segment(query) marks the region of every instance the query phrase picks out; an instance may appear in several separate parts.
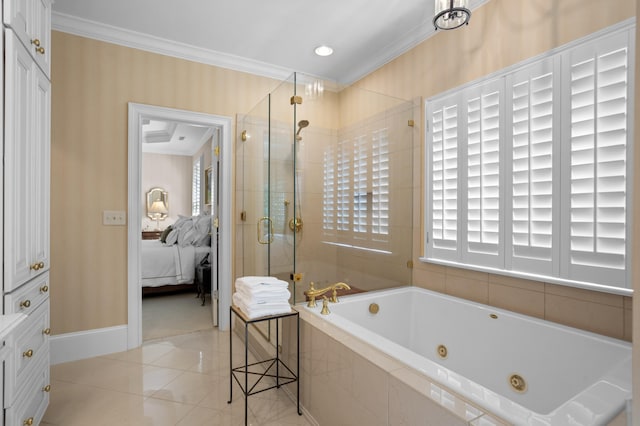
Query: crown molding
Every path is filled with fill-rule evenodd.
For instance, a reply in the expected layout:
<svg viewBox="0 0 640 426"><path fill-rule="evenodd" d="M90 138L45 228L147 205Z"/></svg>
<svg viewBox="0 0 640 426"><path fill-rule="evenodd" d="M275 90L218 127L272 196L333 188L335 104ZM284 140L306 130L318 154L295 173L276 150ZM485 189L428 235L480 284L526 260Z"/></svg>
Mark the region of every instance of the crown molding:
<svg viewBox="0 0 640 426"><path fill-rule="evenodd" d="M58 31L141 50L201 63L280 80L287 79L295 71L263 62L198 47L121 28L57 12L52 12L52 29Z"/></svg>
<svg viewBox="0 0 640 426"><path fill-rule="evenodd" d="M202 48L101 23L57 12L52 12L52 29L58 31L141 50L256 75L274 79L280 81L287 79L293 74L294 70L259 61ZM303 73L304 78L324 80L325 90L338 91L347 86L352 84L413 48L437 32L431 24L426 24L407 32L407 36L378 50L380 55L371 57L367 63L344 76L337 82ZM473 11L490 0L471 0L469 8Z"/></svg>

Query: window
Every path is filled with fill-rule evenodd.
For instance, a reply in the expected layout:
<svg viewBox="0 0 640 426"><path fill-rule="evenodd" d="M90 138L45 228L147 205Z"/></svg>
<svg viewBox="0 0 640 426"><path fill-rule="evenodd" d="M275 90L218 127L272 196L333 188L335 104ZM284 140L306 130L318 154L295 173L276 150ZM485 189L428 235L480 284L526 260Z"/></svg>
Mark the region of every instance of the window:
<svg viewBox="0 0 640 426"><path fill-rule="evenodd" d="M554 53L427 101L425 240L426 260L580 286L603 286L609 288L628 288L630 205L629 157L632 89L630 85L634 31L627 27L559 50Z"/></svg>
<svg viewBox="0 0 640 426"><path fill-rule="evenodd" d="M360 248L383 250L388 241L389 227L389 207L390 203L389 182L390 169L388 128L367 131L362 129L345 132L337 146L337 153L331 145L324 151L323 178L323 232L327 242Z"/></svg>
<svg viewBox="0 0 640 426"><path fill-rule="evenodd" d="M192 173L192 215L199 215L202 211L203 200L202 185L202 165L204 161L204 157L200 156L193 164Z"/></svg>

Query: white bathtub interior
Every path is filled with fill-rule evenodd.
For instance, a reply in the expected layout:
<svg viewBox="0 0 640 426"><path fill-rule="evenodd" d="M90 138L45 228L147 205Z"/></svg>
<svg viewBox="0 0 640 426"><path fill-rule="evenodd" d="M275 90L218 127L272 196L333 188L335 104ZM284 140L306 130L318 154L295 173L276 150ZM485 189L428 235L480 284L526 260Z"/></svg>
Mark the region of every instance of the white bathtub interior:
<svg viewBox="0 0 640 426"><path fill-rule="evenodd" d="M324 318L399 360L508 420L564 418L568 415L586 419L581 424L589 424L590 418L611 419L624 408L625 400L630 397L631 345L625 342L448 296L414 287L404 287L342 298L340 303L330 305L331 313ZM515 373L526 380L526 392L518 392L511 387L510 378ZM447 348L446 358L440 358L437 349L440 344ZM378 303L379 311L375 314L368 312L371 303Z"/></svg>

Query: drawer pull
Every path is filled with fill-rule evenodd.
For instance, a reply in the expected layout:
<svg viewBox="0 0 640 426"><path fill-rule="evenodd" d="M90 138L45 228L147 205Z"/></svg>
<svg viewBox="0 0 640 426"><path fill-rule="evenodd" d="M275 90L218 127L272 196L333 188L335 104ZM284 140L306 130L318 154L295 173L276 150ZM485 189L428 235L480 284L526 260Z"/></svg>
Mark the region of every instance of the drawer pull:
<svg viewBox="0 0 640 426"><path fill-rule="evenodd" d="M45 49L43 47L40 47L36 48L36 51L41 54L44 54L45 53Z"/></svg>
<svg viewBox="0 0 640 426"><path fill-rule="evenodd" d="M42 391L49 393L51 389L51 385L49 384L45 386L42 389Z"/></svg>
<svg viewBox="0 0 640 426"><path fill-rule="evenodd" d="M38 265L40 269L44 269L45 266L44 261L43 263L42 261L38 263ZM43 52L40 53L44 53L44 49L43 48Z"/></svg>
<svg viewBox="0 0 640 426"><path fill-rule="evenodd" d="M33 356L34 352L32 349L26 350L28 351L23 352L23 357L31 358Z"/></svg>
<svg viewBox="0 0 640 426"><path fill-rule="evenodd" d="M50 327L45 329L41 332L46 335L50 335L51 331Z"/></svg>
<svg viewBox="0 0 640 426"><path fill-rule="evenodd" d="M40 263L35 263L31 265L30 268L31 269L35 271L37 271L41 268Z"/></svg>
<svg viewBox="0 0 640 426"><path fill-rule="evenodd" d="M31 43L35 45L37 47L41 46L40 45L40 40L36 38L36 39L31 40Z"/></svg>
<svg viewBox="0 0 640 426"><path fill-rule="evenodd" d="M27 300L21 302L20 304L20 308L28 308L32 305L31 304L30 300L27 299Z"/></svg>
<svg viewBox="0 0 640 426"><path fill-rule="evenodd" d="M47 293L49 289L47 285L45 285L41 287L40 290L41 293Z"/></svg>
<svg viewBox="0 0 640 426"><path fill-rule="evenodd" d="M23 421L23 426L32 426L34 423L34 418L32 417L29 418Z"/></svg>

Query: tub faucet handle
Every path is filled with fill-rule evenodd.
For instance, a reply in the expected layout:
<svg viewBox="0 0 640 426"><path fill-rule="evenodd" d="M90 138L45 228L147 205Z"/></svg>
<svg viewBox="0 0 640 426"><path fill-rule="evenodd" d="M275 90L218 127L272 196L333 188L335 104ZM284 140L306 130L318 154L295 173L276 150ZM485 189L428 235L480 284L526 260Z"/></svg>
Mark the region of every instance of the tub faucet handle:
<svg viewBox="0 0 640 426"><path fill-rule="evenodd" d="M328 305L329 299L325 296L323 296L323 306L321 312L322 315L328 315L330 312Z"/></svg>
<svg viewBox="0 0 640 426"><path fill-rule="evenodd" d="M310 282L309 287L309 289L306 293L307 298L308 300L307 307L311 308L316 307L316 300L315 300L317 293L315 287L314 282Z"/></svg>

